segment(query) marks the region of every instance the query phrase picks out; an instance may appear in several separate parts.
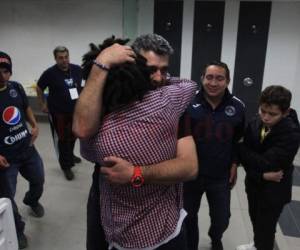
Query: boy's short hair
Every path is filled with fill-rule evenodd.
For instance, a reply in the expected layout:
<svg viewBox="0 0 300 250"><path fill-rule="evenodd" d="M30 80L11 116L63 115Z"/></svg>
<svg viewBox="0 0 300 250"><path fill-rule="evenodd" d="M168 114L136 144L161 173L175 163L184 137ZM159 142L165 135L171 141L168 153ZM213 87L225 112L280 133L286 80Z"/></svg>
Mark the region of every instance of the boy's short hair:
<svg viewBox="0 0 300 250"><path fill-rule="evenodd" d="M273 85L266 87L262 92L259 101L259 105L265 104L270 105L277 105L282 112L284 112L288 110L290 106L292 97L292 95L290 91L284 87L279 85Z"/></svg>

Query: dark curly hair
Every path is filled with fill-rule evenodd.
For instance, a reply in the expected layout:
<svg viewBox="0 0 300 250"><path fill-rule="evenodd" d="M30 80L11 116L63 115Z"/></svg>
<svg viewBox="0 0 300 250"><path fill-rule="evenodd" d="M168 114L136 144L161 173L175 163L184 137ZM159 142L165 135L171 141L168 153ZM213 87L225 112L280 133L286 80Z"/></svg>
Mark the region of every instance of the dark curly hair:
<svg viewBox="0 0 300 250"><path fill-rule="evenodd" d="M103 98L104 115L110 113L126 106L136 101L141 100L148 91L156 88L152 85L150 77L151 71L146 64L146 59L138 53L134 63L124 63L113 67L109 70L104 89ZM112 37L105 39L102 44L96 45L92 43L89 45L91 50L83 56L83 61L82 65L83 71L83 79L87 79L93 65L93 62L101 51L110 46L116 43L124 45L130 40L128 39L123 39Z"/></svg>

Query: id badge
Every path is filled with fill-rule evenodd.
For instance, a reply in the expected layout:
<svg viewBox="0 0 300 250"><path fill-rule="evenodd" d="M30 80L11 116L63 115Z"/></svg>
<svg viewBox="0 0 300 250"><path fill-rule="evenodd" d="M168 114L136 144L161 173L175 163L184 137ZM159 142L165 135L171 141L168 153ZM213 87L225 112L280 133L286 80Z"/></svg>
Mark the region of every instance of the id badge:
<svg viewBox="0 0 300 250"><path fill-rule="evenodd" d="M70 96L72 100L78 99L79 95L78 94L77 88L70 88L69 90Z"/></svg>

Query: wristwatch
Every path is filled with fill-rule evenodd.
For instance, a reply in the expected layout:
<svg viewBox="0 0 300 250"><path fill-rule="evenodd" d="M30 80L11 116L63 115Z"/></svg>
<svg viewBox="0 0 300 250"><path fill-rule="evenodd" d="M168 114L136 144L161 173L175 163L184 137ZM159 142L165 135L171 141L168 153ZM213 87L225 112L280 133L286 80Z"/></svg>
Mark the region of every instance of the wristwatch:
<svg viewBox="0 0 300 250"><path fill-rule="evenodd" d="M134 166L134 172L132 177L131 178L131 184L134 188L138 188L142 186L144 182L144 179L142 175L142 170L140 166Z"/></svg>

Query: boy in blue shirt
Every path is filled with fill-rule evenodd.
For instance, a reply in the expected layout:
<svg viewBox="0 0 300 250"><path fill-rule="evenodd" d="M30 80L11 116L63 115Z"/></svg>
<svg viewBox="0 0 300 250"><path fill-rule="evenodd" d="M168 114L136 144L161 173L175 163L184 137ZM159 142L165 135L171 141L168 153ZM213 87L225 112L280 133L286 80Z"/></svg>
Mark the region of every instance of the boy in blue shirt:
<svg viewBox="0 0 300 250"><path fill-rule="evenodd" d="M290 109L290 105L292 96L289 90L281 86L272 85L266 88L262 93L259 102L259 115L249 122L244 135L244 140L239 146L239 154L241 162L246 172L245 184L248 201L248 209L253 228L254 236L254 242L246 245L237 246L237 250L273 250L276 229L276 225L285 204L289 203L291 199L293 164L294 158L298 150L300 137L299 122L295 111Z"/></svg>

